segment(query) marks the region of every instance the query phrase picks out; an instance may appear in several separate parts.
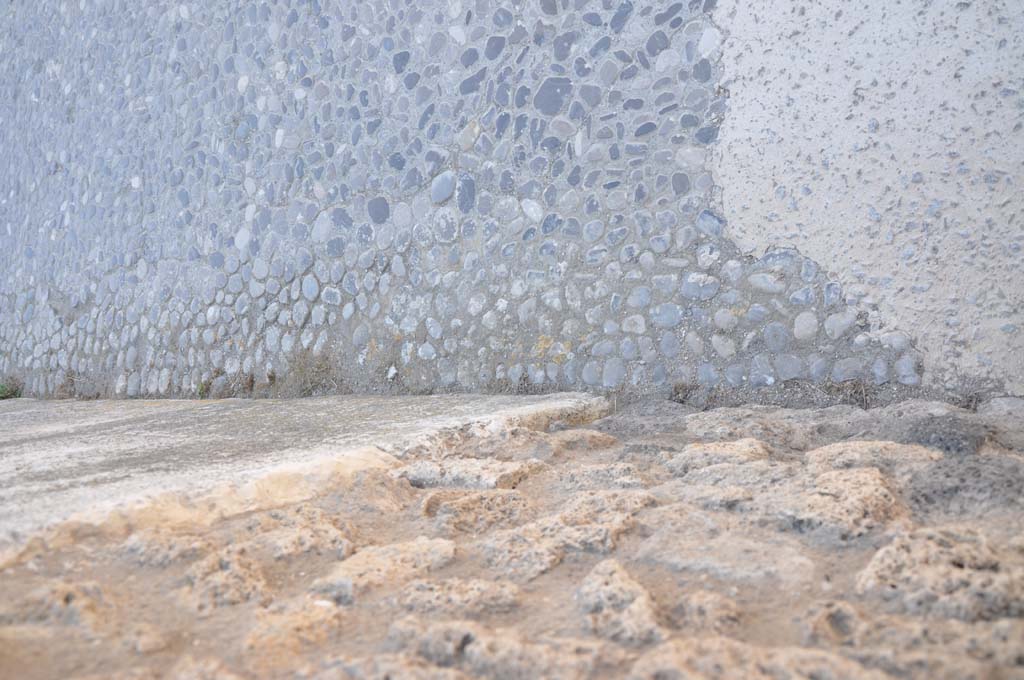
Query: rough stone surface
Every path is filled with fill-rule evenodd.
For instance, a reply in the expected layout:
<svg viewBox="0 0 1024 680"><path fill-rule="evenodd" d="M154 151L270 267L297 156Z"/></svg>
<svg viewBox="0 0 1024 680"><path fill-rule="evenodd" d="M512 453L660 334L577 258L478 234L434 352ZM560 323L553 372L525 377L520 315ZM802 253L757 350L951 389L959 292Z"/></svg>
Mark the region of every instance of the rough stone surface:
<svg viewBox="0 0 1024 680"><path fill-rule="evenodd" d="M493 442L508 443L524 422L588 418L608 407L603 399L584 395L552 395L532 397L439 395L424 397L336 396L297 400L225 400L206 403L171 400L155 402L0 400L0 545L69 518L90 522L113 510L131 516L134 506L157 500L170 506L181 505L185 517L221 508L228 513L270 501L276 496L303 498L314 493L317 481L339 472L387 466L395 461L386 451L401 451L411 446L429 446L435 437L447 437L453 427L471 448L481 438L468 435L481 428L493 431ZM265 524L266 532L299 522L315 533L309 537L325 549L335 528L322 514L303 514ZM265 487L247 483L276 472L283 472L276 485ZM209 499L204 512L193 507L197 496ZM478 470L481 460L463 463Z"/></svg>
<svg viewBox="0 0 1024 680"><path fill-rule="evenodd" d="M513 488L526 477L544 466L537 460L519 461L493 461L474 459L465 459L439 462L419 461L400 467L394 471L395 476L409 481L413 486L421 488L438 487L472 488L477 489Z"/></svg>
<svg viewBox="0 0 1024 680"><path fill-rule="evenodd" d="M315 507L299 507L271 512L268 517L253 520L252 530L259 534L252 540L241 545L254 553L269 554L274 560L288 560L316 555L332 556L343 559L351 555L354 547L349 537L350 530Z"/></svg>
<svg viewBox="0 0 1024 680"><path fill-rule="evenodd" d="M289 667L288 659L323 645L344 625L344 614L339 608L320 606L299 600L276 604L257 613L258 618L243 642L248 654L257 659L268 669L285 670Z"/></svg>
<svg viewBox="0 0 1024 680"><path fill-rule="evenodd" d="M373 587L401 581L444 566L451 562L454 557L455 546L451 540L420 537L413 541L385 546L365 548L342 562L312 585L313 592L324 595L340 604L351 603L357 595Z"/></svg>
<svg viewBox="0 0 1024 680"><path fill-rule="evenodd" d="M423 614L440 614L454 616L481 615L497 613L513 609L518 605L519 590L514 584L493 582L476 579L449 579L441 581L416 581L409 584L399 595L400 605L408 611Z"/></svg>
<svg viewBox="0 0 1024 680"><path fill-rule="evenodd" d="M740 535L729 533L730 518L714 516L685 503L674 503L657 508L660 512L645 518L652 535L639 546L637 557L643 563L683 575L735 582L753 582L781 588L796 587L810 578L814 564L807 556L796 539L786 535L776 535L752 528Z"/></svg>
<svg viewBox="0 0 1024 680"><path fill-rule="evenodd" d="M665 399L594 408L595 399L522 397L523 408L503 407L501 418L454 417L468 405L435 396L450 418L415 437L389 441L390 456L362 470L338 465L316 478L278 464L252 479L251 492L151 498L148 504L87 522L69 518L42 532L30 531L0 557L0 656L5 674L29 680L63 677L103 679L466 678L904 678L926 680L1016 678L1024 668L1024 492L1023 427L1012 403L983 404L976 412L919 400L867 411L848 406L803 410L758 406L701 410ZM17 441L66 435L52 407L44 421L12 428ZM299 399L297 422L308 430L322 411L334 423L342 403ZM159 422L189 420L165 402L134 402ZM110 430L94 404L48 402L89 417L86 422ZM499 478L526 467L513 488L500 488ZM192 402L186 415L228 403ZM236 429L252 429L253 419L237 418ZM369 419L387 410L375 401Z"/></svg>
<svg viewBox="0 0 1024 680"><path fill-rule="evenodd" d="M724 463L745 463L761 460L767 460L771 455L770 449L757 439L745 438L725 443L711 442L696 444L689 444L677 453L673 452L665 466L673 473L680 476L684 476L691 470Z"/></svg>
<svg viewBox="0 0 1024 680"><path fill-rule="evenodd" d="M209 555L193 564L186 574L187 594L200 611L228 605L233 605L264 597L266 590L266 582L257 562L250 557L244 549L231 547Z"/></svg>
<svg viewBox="0 0 1024 680"><path fill-rule="evenodd" d="M812 644L838 645L861 648L853 655L863 663L880 669L892 675L925 675L952 680L956 678L984 678L992 672L990 664L994 662L1008 667L1019 666L1020 638L1024 630L1024 619L1004 619L991 623L981 622L966 623L953 619L923 619L894 616L868 616L852 603L841 600L826 600L812 605L805 620L805 640ZM923 650L900 654L899 650Z"/></svg>
<svg viewBox="0 0 1024 680"><path fill-rule="evenodd" d="M738 604L727 596L711 591L700 590L685 593L676 604L670 608L670 615L681 628L703 633L708 632L724 633L737 629L741 621L742 611Z"/></svg>
<svg viewBox="0 0 1024 680"><path fill-rule="evenodd" d="M596 675L604 665L618 656L612 651L605 651L602 645L583 640L557 639L541 642L531 642L523 639L514 632L490 630L466 621L428 622L407 618L394 623L389 636L400 647L441 667L458 667L472 677L492 678L505 677L525 678L538 677L584 678Z"/></svg>
<svg viewBox="0 0 1024 680"><path fill-rule="evenodd" d="M709 680L732 678L749 678L763 680L786 678L809 680L824 677L846 680L865 678L881 680L887 676L879 672L872 672L855 663L826 652L806 649L757 647L723 637L711 637L705 639L673 640L655 648L642 657L633 668L629 676L633 680L652 680L694 678Z"/></svg>
<svg viewBox="0 0 1024 680"><path fill-rule="evenodd" d="M650 594L615 560L605 560L597 565L583 581L575 595L580 608L586 617L590 629L600 636L628 644L642 644L661 640L665 635L658 622L658 616Z"/></svg>
<svg viewBox="0 0 1024 680"><path fill-rule="evenodd" d="M894 487L880 471L874 468L861 468L853 470L834 470L819 475L813 482L813 491L805 494L794 504L779 510L784 520L800 531L821 530L832 533L841 539L857 538L875 530L910 524L910 512Z"/></svg>
<svg viewBox="0 0 1024 680"><path fill-rule="evenodd" d="M359 656L345 657L331 660L322 674L316 677L331 678L340 678L356 680L377 680L387 678L407 678L411 680L466 680L469 676L455 669L438 667L416 656L404 654L376 654L368 657Z"/></svg>
<svg viewBox="0 0 1024 680"><path fill-rule="evenodd" d="M577 495L570 499L562 512L510 529L495 533L483 543L483 550L491 566L518 580L527 581L533 580L559 564L571 553L585 553L605 554L614 549L618 537L633 527L633 517L639 509L655 504L654 498L649 494L637 491L606 491Z"/></svg>
<svg viewBox="0 0 1024 680"><path fill-rule="evenodd" d="M529 506L525 497L519 491L499 489L499 490L477 492L449 491L439 491L431 494L424 500L422 508L424 516L436 518L436 524L449 532L464 532L475 533L494 528L517 524L522 519L529 514Z"/></svg>
<svg viewBox="0 0 1024 680"><path fill-rule="evenodd" d="M1020 554L1002 556L991 547L985 536L975 531L938 528L920 530L899 536L877 553L858 576L857 585L858 592L894 602L897 607L912 613L926 614L931 613L971 621L1024 616L1024 560Z"/></svg>

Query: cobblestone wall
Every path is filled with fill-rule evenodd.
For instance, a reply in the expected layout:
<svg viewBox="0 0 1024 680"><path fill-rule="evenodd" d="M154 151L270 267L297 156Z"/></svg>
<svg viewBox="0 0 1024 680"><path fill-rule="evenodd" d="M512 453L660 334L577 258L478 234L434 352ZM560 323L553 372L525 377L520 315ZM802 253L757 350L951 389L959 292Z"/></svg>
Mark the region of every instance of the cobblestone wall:
<svg viewBox="0 0 1024 680"><path fill-rule="evenodd" d="M612 0L315 2L83 2L16 1L0 9L0 138L6 161L0 168L0 374L20 375L30 393L50 394L72 384L80 391L137 395L228 391L278 380L314 361L327 366L351 389L659 388L675 383L756 387L793 379L919 383L921 366L907 335L890 329L868 309L851 306L821 265L790 250L773 250L758 259L742 256L729 238L707 159L729 106L719 79L722 30L707 2Z"/></svg>

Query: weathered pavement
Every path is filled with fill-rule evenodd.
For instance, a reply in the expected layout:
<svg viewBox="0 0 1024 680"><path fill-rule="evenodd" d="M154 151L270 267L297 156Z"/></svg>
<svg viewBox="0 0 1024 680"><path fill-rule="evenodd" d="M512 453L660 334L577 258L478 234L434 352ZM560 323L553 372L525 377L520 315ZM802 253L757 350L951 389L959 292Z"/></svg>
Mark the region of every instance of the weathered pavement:
<svg viewBox="0 0 1024 680"><path fill-rule="evenodd" d="M321 465L352 470L386 463L389 451L400 450L449 428L494 426L534 419L543 427L549 419L589 419L601 414L603 399L580 394L517 397L469 395L408 396L404 397L340 396L296 400L138 401L40 401L27 399L0 401L0 545L47 525L83 514L98 519L115 507L175 492L192 497L224 484L236 486L287 470L314 473Z"/></svg>
<svg viewBox="0 0 1024 680"><path fill-rule="evenodd" d="M433 435L411 434L359 470L343 466L305 486L273 471L249 494L210 490L191 503L155 502L92 524L66 523L36 537L0 566L0 678L118 680L429 678L843 679L890 678L1009 680L1024 677L1024 404L1012 399L985 404L976 414L938 403L908 402L870 411L845 406L811 411L749 406L700 412L668 401L638 403L581 426L603 404L565 395L503 402L494 418L463 411L461 425L438 428L435 411L423 415ZM242 452L216 444L225 431L205 441L208 449ZM308 413L312 401L278 406ZM271 471L284 454L279 453L262 459Z"/></svg>

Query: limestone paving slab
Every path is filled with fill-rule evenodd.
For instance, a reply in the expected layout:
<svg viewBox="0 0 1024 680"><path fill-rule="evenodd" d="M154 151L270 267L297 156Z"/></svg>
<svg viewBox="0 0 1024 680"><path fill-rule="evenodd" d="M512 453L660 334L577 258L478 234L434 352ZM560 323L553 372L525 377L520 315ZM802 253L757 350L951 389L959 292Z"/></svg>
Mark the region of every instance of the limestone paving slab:
<svg viewBox="0 0 1024 680"><path fill-rule="evenodd" d="M525 423L585 417L587 413L601 414L603 398L568 393L543 396L494 396L448 395L387 397L381 396L338 396L293 400L40 401L24 399L0 401L0 543L81 513L101 514L117 505L170 492L194 495L225 484L242 484L282 470L309 470L325 464L352 469L390 465L405 447L426 442L444 429L473 427L500 428L506 423Z"/></svg>

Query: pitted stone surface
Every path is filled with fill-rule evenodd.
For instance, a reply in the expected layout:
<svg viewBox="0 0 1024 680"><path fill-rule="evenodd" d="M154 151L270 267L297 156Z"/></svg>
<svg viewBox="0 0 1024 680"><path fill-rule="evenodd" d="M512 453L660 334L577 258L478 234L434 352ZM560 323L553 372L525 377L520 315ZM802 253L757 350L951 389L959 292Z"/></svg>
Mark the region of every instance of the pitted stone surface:
<svg viewBox="0 0 1024 680"><path fill-rule="evenodd" d="M649 678L906 678L913 680L1019 677L1024 633L1024 456L1015 446L1024 427L1010 402L984 405L977 413L934 402L908 402L869 411L848 407L807 410L754 407L699 411L672 401L638 400L593 423L599 412L553 406L537 411L536 397L523 397L501 420L462 422L391 448L394 456L357 471L339 461L314 487L292 494L306 477L290 468L259 478L252 488L262 504L226 503L224 493L181 502L159 497L130 516L116 513L103 521L62 523L0 554L0 657L7 675L20 678L243 678L247 680L367 678ZM138 420L142 411L168 414L175 404L194 414L252 400L107 403ZM278 402L306 405L300 425L344 415L337 399ZM531 470L510 489L487 487L522 464ZM14 439L51 436L56 416L32 430L17 428ZM451 412L461 397L422 397ZM64 400L42 403L71 411L93 405ZM32 403L18 400L0 405L0 411ZM369 417L385 411L378 398Z"/></svg>
<svg viewBox="0 0 1024 680"><path fill-rule="evenodd" d="M0 173L5 192L0 220L0 372L22 378L26 393L142 396L279 394L353 390L668 389L677 382L729 388L770 386L793 379L919 384L922 364L911 343L883 344L880 320L851 306L823 267L791 250L770 250L758 259L745 258L731 242L707 159L728 110L719 80L722 33L710 3L526 3L512 11L496 3L125 3L116 11L88 3L20 2L6 5L0 43L0 143L8 155Z"/></svg>
<svg viewBox="0 0 1024 680"><path fill-rule="evenodd" d="M373 587L405 580L442 567L451 562L454 556L455 546L452 541L444 539L430 539L421 536L412 541L384 546L367 548L344 560L330 572L313 583L312 592L325 596L338 604L351 603L356 596Z"/></svg>
<svg viewBox="0 0 1024 680"><path fill-rule="evenodd" d="M916 613L931 614L972 621L1024 616L1024 565L1019 554L1002 554L990 545L987 537L976 531L941 527L900 535L879 551L856 579L858 592L891 602L897 608Z"/></svg>
<svg viewBox="0 0 1024 680"><path fill-rule="evenodd" d="M429 614L458 615L482 615L514 609L517 605L519 590L515 584L484 581L477 579L468 580L456 579L438 581L421 580L410 583L399 596L400 605L408 611Z"/></svg>
<svg viewBox="0 0 1024 680"><path fill-rule="evenodd" d="M631 577L629 573L615 560L606 560L599 563L583 581L575 596L581 612L585 615L589 628L598 635L627 644L641 644L659 641L666 635L658 621L658 614L648 591Z"/></svg>

